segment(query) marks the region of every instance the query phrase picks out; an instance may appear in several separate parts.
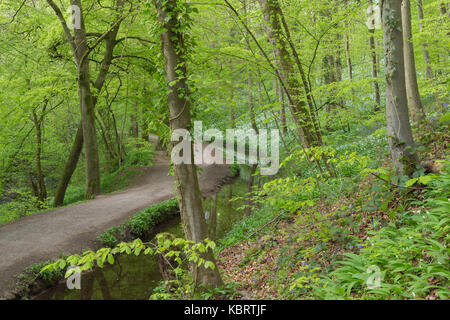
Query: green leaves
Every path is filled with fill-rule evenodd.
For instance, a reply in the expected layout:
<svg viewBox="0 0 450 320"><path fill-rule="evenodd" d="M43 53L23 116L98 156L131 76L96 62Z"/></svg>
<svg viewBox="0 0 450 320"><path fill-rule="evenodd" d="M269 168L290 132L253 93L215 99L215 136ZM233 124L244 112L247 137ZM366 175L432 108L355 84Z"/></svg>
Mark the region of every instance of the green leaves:
<svg viewBox="0 0 450 320"><path fill-rule="evenodd" d="M345 259L340 262L340 266L327 277L323 277L321 284L326 284L326 288L317 285L314 289L315 297L329 298L408 299L426 298L434 290L440 299L447 299L450 271L446 265L449 259L448 214L450 207L448 199L450 193L449 164L447 163L446 172L440 176L424 176L413 179L410 185L417 182L429 185L431 189L426 192L429 198L420 210L408 214L404 213L401 223L392 223L376 232L368 239L365 248L361 249L360 254L345 254ZM372 289L367 287L366 282L368 276L364 270L373 265L381 267L380 279L380 288Z"/></svg>
<svg viewBox="0 0 450 320"><path fill-rule="evenodd" d="M446 114L442 116L439 120L440 123L449 122L450 122L450 112L447 112Z"/></svg>
<svg viewBox="0 0 450 320"><path fill-rule="evenodd" d="M417 183L419 184L426 185L430 182L436 177L432 175L424 175L426 176L422 176L415 178L409 179L409 180L405 182L405 187L410 187Z"/></svg>
<svg viewBox="0 0 450 320"><path fill-rule="evenodd" d="M183 265L183 261L188 261L194 263L199 267L201 266L214 270L216 267L214 263L204 258L204 254L215 249L217 245L212 241L206 238L204 242L196 243L180 238L168 237L166 233L162 233L157 235L157 244L151 243L144 244L139 238L130 243L121 242L115 248L102 248L96 251L87 250L80 255L76 254L68 257L64 259L60 259L43 267L40 271L41 274L47 272L54 272L57 270L67 270L65 274L66 279L76 272L80 272L90 270L96 265L102 269L106 260L110 264L114 264L115 260L114 256L121 254L133 254L137 256L143 253L146 255L163 255L166 259L170 259L174 257L174 261L178 263L178 267L176 267L176 273L181 273L180 267Z"/></svg>

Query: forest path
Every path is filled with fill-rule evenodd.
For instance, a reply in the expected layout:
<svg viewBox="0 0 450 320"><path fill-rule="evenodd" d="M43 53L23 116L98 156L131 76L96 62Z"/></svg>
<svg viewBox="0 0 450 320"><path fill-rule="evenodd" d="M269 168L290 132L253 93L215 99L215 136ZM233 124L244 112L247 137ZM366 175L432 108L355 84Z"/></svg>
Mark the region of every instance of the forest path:
<svg viewBox="0 0 450 320"><path fill-rule="evenodd" d="M149 206L166 200L174 196L174 177L168 175L169 166L166 158L159 153L154 166L143 170L143 174L136 179L129 189L111 194L99 196L94 200L71 206L34 214L0 227L0 298L5 296L9 292L9 287L13 282L13 276L20 273L30 264L56 259L61 252L67 255L78 253L84 249L97 249L100 245L96 238L100 233L111 227L121 224L137 212ZM214 193L229 174L229 169L227 165L204 165L199 175L199 183L204 196Z"/></svg>

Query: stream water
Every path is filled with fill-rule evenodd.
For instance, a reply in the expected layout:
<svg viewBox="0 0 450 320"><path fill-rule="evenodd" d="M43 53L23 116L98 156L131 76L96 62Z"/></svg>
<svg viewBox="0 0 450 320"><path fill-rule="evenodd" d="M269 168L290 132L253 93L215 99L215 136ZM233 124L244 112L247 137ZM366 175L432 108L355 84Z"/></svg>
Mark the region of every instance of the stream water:
<svg viewBox="0 0 450 320"><path fill-rule="evenodd" d="M35 300L109 300L122 299L133 300L148 299L162 278L155 256L149 256L121 255L116 258L114 265L108 265L103 268L96 268L91 272L81 275L81 290L69 290L64 281L34 297ZM217 215L217 229L216 233L217 239L224 237L234 224L242 218L243 212L237 208L243 205L242 201L229 201L232 197L243 196L247 189L247 182L239 178L231 185L224 186L217 195L216 205ZM158 232L169 232L178 237L184 237L180 219L179 217L165 223L158 228ZM212 206L213 198L206 198L203 204L206 216L208 216Z"/></svg>

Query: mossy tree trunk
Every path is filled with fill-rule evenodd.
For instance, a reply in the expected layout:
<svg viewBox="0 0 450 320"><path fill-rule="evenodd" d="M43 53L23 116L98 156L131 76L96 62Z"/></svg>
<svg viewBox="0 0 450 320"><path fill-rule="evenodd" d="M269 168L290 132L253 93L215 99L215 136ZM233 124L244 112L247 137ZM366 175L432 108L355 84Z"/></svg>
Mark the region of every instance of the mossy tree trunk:
<svg viewBox="0 0 450 320"><path fill-rule="evenodd" d="M384 0L382 3L382 19L384 39L386 86L386 105L387 127L389 144L392 160L398 174L401 175L412 176L416 168L418 161L415 151L415 147L410 124L407 103L403 49L402 19L401 12L401 0Z"/></svg>
<svg viewBox="0 0 450 320"><path fill-rule="evenodd" d="M73 56L78 68L78 81L81 115L81 120L78 126L68 159L66 163L55 193L54 207L63 205L65 193L75 170L84 144L85 145L87 178L86 179L86 198L91 198L100 193L100 177L97 138L95 127L95 113L94 109L97 102L98 97L93 95L90 90L91 80L89 69L89 61L88 56L91 50L87 46L87 41L82 12L81 29L74 29L74 36L69 29L62 13L60 9L53 0L47 0L47 2L54 11L61 23L67 39L72 49ZM113 52L117 43L116 39L120 27L121 17L119 13L113 21L112 26L104 36L102 40L106 41L106 47L103 62L102 60L100 71L93 85L97 92L101 92L110 68L113 59ZM116 11L123 9L123 0L116 1ZM71 4L82 8L80 0L72 0ZM86 135L89 135L88 141L86 144ZM87 128L82 125L86 122Z"/></svg>
<svg viewBox="0 0 450 320"><path fill-rule="evenodd" d="M161 35L162 49L165 62L165 73L169 91L168 98L168 104L170 112L170 126L172 131L179 129L189 129L191 125L189 98L189 91L187 87L186 52L184 35L177 19L177 13L180 3L176 0L155 0L159 21L164 30ZM186 239L197 243L202 242L209 236L203 210L196 165L191 160L191 164L182 163L174 165L175 176L177 185L177 195L179 200L180 211ZM203 266L192 265L191 269L196 289L201 291L201 287L214 288L224 285L217 267L212 270ZM210 250L201 256L206 260L211 261L216 265L213 252ZM191 155L193 155L193 147L191 142Z"/></svg>

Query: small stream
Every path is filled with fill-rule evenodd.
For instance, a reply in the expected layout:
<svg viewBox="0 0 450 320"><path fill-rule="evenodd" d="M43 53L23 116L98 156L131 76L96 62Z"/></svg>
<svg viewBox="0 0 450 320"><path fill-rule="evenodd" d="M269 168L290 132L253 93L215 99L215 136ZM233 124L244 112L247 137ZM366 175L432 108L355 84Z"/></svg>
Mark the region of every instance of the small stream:
<svg viewBox="0 0 450 320"><path fill-rule="evenodd" d="M36 296L32 299L40 300L145 300L150 297L154 289L162 279L155 256L120 255L116 257L114 265L106 264L105 268L96 268L91 272L81 275L81 290L69 290L64 281ZM217 229L216 233L217 239L224 237L234 224L241 219L244 213L237 209L243 205L242 201L229 201L232 197L243 196L247 189L247 182L241 179L237 179L231 184L223 187L217 195ZM160 226L158 232L169 232L178 237L184 237L181 221L178 217ZM213 203L213 198L207 198L203 203L205 214L208 217Z"/></svg>

